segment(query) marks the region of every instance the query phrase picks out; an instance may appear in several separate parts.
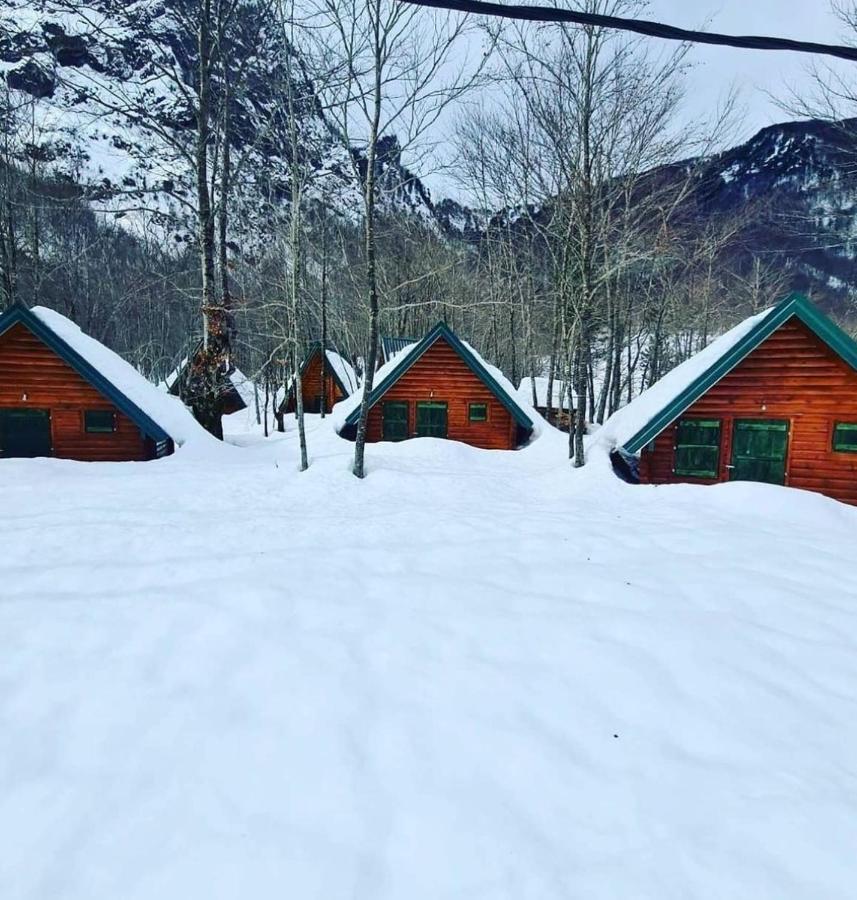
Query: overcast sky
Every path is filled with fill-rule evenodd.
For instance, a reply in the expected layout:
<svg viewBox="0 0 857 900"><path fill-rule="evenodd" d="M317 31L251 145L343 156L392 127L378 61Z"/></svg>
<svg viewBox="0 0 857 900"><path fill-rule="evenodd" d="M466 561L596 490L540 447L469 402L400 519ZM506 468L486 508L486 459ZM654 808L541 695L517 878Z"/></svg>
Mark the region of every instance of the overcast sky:
<svg viewBox="0 0 857 900"><path fill-rule="evenodd" d="M689 118L698 118L717 108L733 87L739 91L740 122L733 143L740 143L765 126L792 118L788 112L777 106L775 98L788 99L791 88L799 92L812 91L812 81L806 70L813 60L843 68L854 67L857 82L857 65L792 52L743 50L697 45L691 52L692 69L688 76L685 111ZM649 8L643 17L678 26L734 34L751 34L792 38L823 43L844 43L846 37L841 24L831 11L829 0L649 0ZM428 174L426 179L435 197L455 196L465 200L458 186L442 173ZM537 4L540 0L524 0Z"/></svg>
<svg viewBox="0 0 857 900"><path fill-rule="evenodd" d="M692 60L697 64L689 79L688 106L690 112L715 103L732 84L739 88L741 101L747 112L744 139L760 128L789 117L767 94L787 98L789 87L811 89L811 83L805 71L812 57L797 53L741 50L698 45L692 52ZM785 37L825 43L842 43L845 36L840 22L831 12L828 0L650 0L650 10L645 17L679 26L735 34L752 34Z"/></svg>

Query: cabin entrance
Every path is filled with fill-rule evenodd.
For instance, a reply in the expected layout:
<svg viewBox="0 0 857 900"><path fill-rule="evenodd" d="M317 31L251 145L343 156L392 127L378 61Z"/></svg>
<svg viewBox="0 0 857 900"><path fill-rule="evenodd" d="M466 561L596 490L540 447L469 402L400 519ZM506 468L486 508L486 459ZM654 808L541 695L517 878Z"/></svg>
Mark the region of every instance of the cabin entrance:
<svg viewBox="0 0 857 900"><path fill-rule="evenodd" d="M28 409L0 409L0 458L32 458L52 455L50 416L48 410Z"/></svg>
<svg viewBox="0 0 857 900"><path fill-rule="evenodd" d="M424 401L416 403L416 436L421 437L426 436L431 437L446 438L448 433L447 403L443 402Z"/></svg>
<svg viewBox="0 0 857 900"><path fill-rule="evenodd" d="M732 447L731 481L753 481L781 485L785 483L786 466L789 432L789 422L781 420L735 420Z"/></svg>

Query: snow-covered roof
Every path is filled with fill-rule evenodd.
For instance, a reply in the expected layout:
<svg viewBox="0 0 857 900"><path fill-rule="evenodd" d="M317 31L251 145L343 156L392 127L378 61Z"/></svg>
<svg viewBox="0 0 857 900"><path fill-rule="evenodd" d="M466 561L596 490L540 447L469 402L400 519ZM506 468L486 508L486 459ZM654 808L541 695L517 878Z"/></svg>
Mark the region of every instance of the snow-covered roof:
<svg viewBox="0 0 857 900"><path fill-rule="evenodd" d="M331 371L339 381L346 394L350 396L357 390L358 385L358 381L356 373L353 367L344 357L334 350L328 349L325 354L327 363Z"/></svg>
<svg viewBox="0 0 857 900"><path fill-rule="evenodd" d="M130 416L134 419L133 408L138 410L167 435L179 446L191 439L206 434L180 400L162 392L142 375L129 363L104 345L86 334L74 323L55 311L42 307L34 307L22 315L31 314L58 339L68 347L131 403Z"/></svg>
<svg viewBox="0 0 857 900"><path fill-rule="evenodd" d="M521 425L539 433L538 425L542 420L529 401L519 397L513 385L499 369L489 364L472 346L458 338L442 321L436 325L422 340L399 350L391 360L379 368L375 375L370 405L374 405L392 384L405 373L428 348L441 338L448 342L476 372ZM340 431L348 424L352 424L359 411L363 392L357 391L349 397L337 404L332 411L335 430Z"/></svg>
<svg viewBox="0 0 857 900"><path fill-rule="evenodd" d="M536 395L538 408L547 408L549 378L543 376L527 377L522 379L516 393L517 397L525 402L532 403L533 393L533 382L535 382ZM552 410L568 410L568 405L567 387L565 381L554 379L552 387L551 406Z"/></svg>
<svg viewBox="0 0 857 900"><path fill-rule="evenodd" d="M238 368L234 367L227 377L229 382L235 390L245 407L250 408L255 407L255 391L254 382L250 379ZM172 392L176 383L188 364L190 357L185 356L176 368L171 371L160 385L163 389Z"/></svg>
<svg viewBox="0 0 857 900"><path fill-rule="evenodd" d="M657 382L624 407L618 410L609 418L600 431L599 438L608 440L616 447L624 447L654 419L663 410L671 404L699 378L729 352L758 325L771 315L773 307L743 321L722 335L696 354L670 371Z"/></svg>
<svg viewBox="0 0 857 900"><path fill-rule="evenodd" d="M255 405L255 391L254 382L250 379L240 370L236 366L228 376L230 382L247 408L253 408Z"/></svg>

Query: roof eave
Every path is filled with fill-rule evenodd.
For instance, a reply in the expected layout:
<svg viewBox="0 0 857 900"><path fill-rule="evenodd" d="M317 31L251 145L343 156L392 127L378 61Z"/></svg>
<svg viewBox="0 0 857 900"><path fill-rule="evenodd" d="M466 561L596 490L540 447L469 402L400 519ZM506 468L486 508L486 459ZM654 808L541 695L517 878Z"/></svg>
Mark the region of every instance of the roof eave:
<svg viewBox="0 0 857 900"><path fill-rule="evenodd" d="M15 305L0 317L0 336L16 324L22 324L30 330L41 340L69 364L75 371L109 399L124 413L149 437L157 442L173 440L172 436L152 419L63 339L58 335L36 315L22 305Z"/></svg>
<svg viewBox="0 0 857 900"><path fill-rule="evenodd" d="M628 454L637 454L675 421L700 397L727 375L764 341L791 318L796 317L841 358L857 371L857 343L828 318L818 311L806 297L796 292L787 297L708 369L699 376L628 441L620 448Z"/></svg>

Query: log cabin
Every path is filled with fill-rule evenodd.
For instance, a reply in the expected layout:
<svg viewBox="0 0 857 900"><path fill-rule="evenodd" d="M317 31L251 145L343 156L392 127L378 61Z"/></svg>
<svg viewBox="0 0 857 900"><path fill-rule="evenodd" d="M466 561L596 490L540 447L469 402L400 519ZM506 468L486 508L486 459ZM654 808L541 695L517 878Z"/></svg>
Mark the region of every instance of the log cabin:
<svg viewBox="0 0 857 900"><path fill-rule="evenodd" d="M235 366L231 365L223 384L222 398L223 406L222 415L226 416L250 408L255 405L254 388L253 382L249 379ZM170 394L186 400L188 368L189 361L195 358L203 346L199 343L189 357L185 357L177 367L167 378L165 383Z"/></svg>
<svg viewBox="0 0 857 900"><path fill-rule="evenodd" d="M512 386L499 371L488 365L473 348L461 341L444 322L436 325L422 340L400 351L377 372L375 386L369 398L370 409L367 436L368 442L397 441L417 437L437 437L460 441L478 448L512 450L527 442L535 425L517 400ZM354 440L360 409L359 398L355 396L339 428L341 435Z"/></svg>
<svg viewBox="0 0 857 900"><path fill-rule="evenodd" d="M329 413L335 404L350 396L357 390L358 381L354 368L342 354L330 347L322 355L320 342L311 347L303 361L299 373L304 411L308 413L320 413L324 404L324 413ZM278 411L278 416L296 411L296 391L290 386ZM322 366L324 366L323 383L322 389Z"/></svg>
<svg viewBox="0 0 857 900"><path fill-rule="evenodd" d="M604 424L624 460L638 458L638 482L645 484L691 483L708 484L729 481L757 481L815 491L849 504L857 504L857 343L801 295L795 294L768 310L739 324L668 374Z"/></svg>
<svg viewBox="0 0 857 900"><path fill-rule="evenodd" d="M184 418L190 415L177 401L167 397L122 358L82 332L72 322L52 310L15 304L0 317L0 458L53 457L86 461L126 461L149 460L169 455L182 440Z"/></svg>

